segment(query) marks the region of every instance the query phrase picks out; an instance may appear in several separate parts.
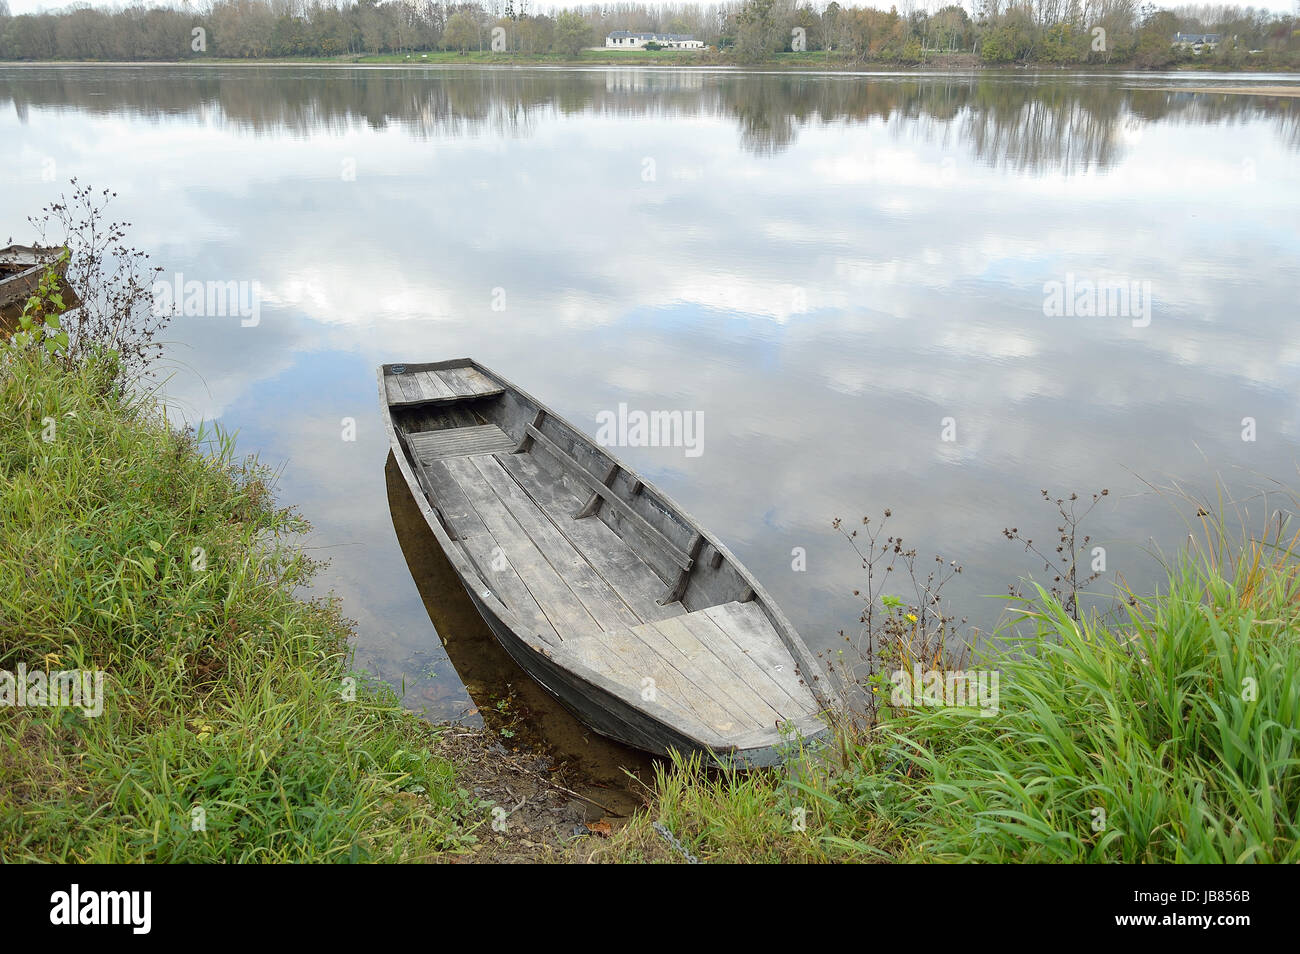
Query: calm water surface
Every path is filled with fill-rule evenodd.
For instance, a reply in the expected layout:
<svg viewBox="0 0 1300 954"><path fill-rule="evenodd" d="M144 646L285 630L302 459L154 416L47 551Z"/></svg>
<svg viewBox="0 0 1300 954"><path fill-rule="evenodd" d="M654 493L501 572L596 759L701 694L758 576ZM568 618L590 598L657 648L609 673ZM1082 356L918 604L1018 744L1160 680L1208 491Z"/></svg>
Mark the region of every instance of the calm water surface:
<svg viewBox="0 0 1300 954"><path fill-rule="evenodd" d="M976 626L992 627L1008 583L1043 568L999 533L1010 524L1047 541L1057 523L1037 492L1111 490L1087 527L1107 552L1107 579L1146 589L1159 577L1152 550L1176 548L1187 531L1181 515L1150 483L1205 491L1220 477L1240 493L1294 477L1300 436L1300 100L1186 93L1164 87L1294 83L1290 77L805 75L639 70L434 70L283 68L60 67L0 69L0 233L26 242L25 221L71 177L116 191L135 244L187 280L260 282L261 319L178 317L168 331L168 399L178 416L238 428L242 447L283 468L280 496L314 521L310 545L331 562L317 589L336 592L358 625L357 662L405 689L407 704L436 718L462 715L474 706L444 649L460 616L426 607L393 528L373 368L381 362L475 356L594 434L598 412L619 406L704 412L703 454L690 458L679 448L622 448L617 451L731 544L815 647L835 647L839 629L856 630L858 565L830 521L893 509L892 525L912 546L965 564L948 595ZM1044 316L1044 285L1071 277L1150 283L1149 319ZM1256 419L1256 441L1242 441L1242 418ZM806 571L791 569L796 547L806 550ZM356 440L343 440L344 418L356 420Z"/></svg>

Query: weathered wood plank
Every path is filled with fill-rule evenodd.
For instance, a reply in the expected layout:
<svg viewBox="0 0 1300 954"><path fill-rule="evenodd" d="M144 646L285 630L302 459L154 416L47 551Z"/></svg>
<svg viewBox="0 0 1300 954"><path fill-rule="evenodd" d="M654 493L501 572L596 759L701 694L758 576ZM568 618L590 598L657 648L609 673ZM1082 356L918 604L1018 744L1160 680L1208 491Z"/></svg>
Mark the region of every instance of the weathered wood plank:
<svg viewBox="0 0 1300 954"><path fill-rule="evenodd" d="M418 384L409 373L397 374L391 379L397 382L405 398L406 402L419 402L424 400L423 393Z"/></svg>
<svg viewBox="0 0 1300 954"><path fill-rule="evenodd" d="M635 474L620 467L608 490L630 507L633 512L652 527L680 551L684 552L698 528L681 517L672 504L662 499ZM559 420L549 417L545 424L536 426L570 459L591 477L599 478L607 469L613 458L581 432ZM621 519L619 510L601 507L600 518L609 523ZM633 532L640 534L640 527L633 527ZM639 484L640 490L633 493L633 488Z"/></svg>
<svg viewBox="0 0 1300 954"><path fill-rule="evenodd" d="M444 402L440 404L423 403L405 410L406 418L411 424L408 434L462 427L477 426L485 422L477 418L475 414L462 404Z"/></svg>
<svg viewBox="0 0 1300 954"><path fill-rule="evenodd" d="M661 605L656 601L663 588L663 583L655 572L634 549L607 525L599 520L573 519L571 515L578 500L564 485L539 466L531 454L499 454L497 460L535 502L556 524L577 550L608 583L642 621L661 619L686 613L680 602Z"/></svg>
<svg viewBox="0 0 1300 954"><path fill-rule="evenodd" d="M451 458L445 462L481 519L562 639L584 634L598 635L603 629L556 571L503 504L494 490L483 481L481 474L470 458Z"/></svg>
<svg viewBox="0 0 1300 954"><path fill-rule="evenodd" d="M421 461L417 472L430 496L432 502L459 538L463 539L486 531L476 512L442 460Z"/></svg>
<svg viewBox="0 0 1300 954"><path fill-rule="evenodd" d="M467 365L456 368L456 373L471 387L475 388L477 393L484 393L500 391L502 386L476 368Z"/></svg>
<svg viewBox="0 0 1300 954"><path fill-rule="evenodd" d="M562 663L569 661L577 662L604 676L621 687L629 688L638 684L639 676L631 662L623 659L605 645L601 638L588 635L572 636L568 639L562 642L560 650L553 654L553 658Z"/></svg>
<svg viewBox="0 0 1300 954"><path fill-rule="evenodd" d="M643 641L632 636L631 628L640 620L590 565L494 457L478 456L457 461L457 478L463 482L470 480L467 464L473 466L482 479L484 489L491 491L535 549L523 548L521 540L505 540L490 515L481 515L499 543L503 543L512 565L561 636L561 647L555 651L558 657L570 652L581 662L638 692L649 675L659 686L667 673L664 662ZM709 707L707 696L687 683L669 678L669 693L683 702L680 712L695 719L732 724L737 720ZM603 631L599 634L584 633L581 626L567 633L554 613L574 614L575 609L533 555L534 549ZM487 492L479 491L483 501L488 501Z"/></svg>
<svg viewBox="0 0 1300 954"><path fill-rule="evenodd" d="M796 662L757 602L751 601L744 603L733 602L708 608L701 611L718 626L722 633L734 643L738 650L779 686L797 704L807 707L807 711L814 711L819 707L816 698L808 685L802 681Z"/></svg>
<svg viewBox="0 0 1300 954"><path fill-rule="evenodd" d="M504 550L481 524L479 532L460 541L462 547L479 574L499 599L514 615L524 631L523 636L534 635L554 652L559 649L563 642L550 620L525 583L507 558L503 558Z"/></svg>
<svg viewBox="0 0 1300 954"><path fill-rule="evenodd" d="M483 388L471 384L460 374L460 369L452 368L434 370L428 373L436 375L452 393L463 396L472 395L484 392Z"/></svg>
<svg viewBox="0 0 1300 954"><path fill-rule="evenodd" d="M615 629L621 625L636 626L641 620L599 575L503 468L494 456L476 456L468 458L538 550L603 629Z"/></svg>
<svg viewBox="0 0 1300 954"><path fill-rule="evenodd" d="M481 454L491 454L512 448L515 442L500 428L494 423L407 434L407 441L423 462L453 457Z"/></svg>
<svg viewBox="0 0 1300 954"><path fill-rule="evenodd" d="M521 453L529 451L532 447L533 443L533 438L527 426L523 435L514 450L515 453ZM546 413L544 409L538 409L535 413L533 417L531 426L534 430L539 427L545 418Z"/></svg>
<svg viewBox="0 0 1300 954"><path fill-rule="evenodd" d="M690 568L685 568L679 574L675 582L657 601L661 604L667 604L681 601L684 594L691 574ZM703 535L697 531L688 549L687 554L692 565L697 560L704 541Z"/></svg>
<svg viewBox="0 0 1300 954"><path fill-rule="evenodd" d="M507 559L502 561L503 550L485 526L445 463L434 461L420 467L421 479L429 482L433 500L446 522L451 524L458 537L457 542L483 579L499 599L514 615L524 631L521 635L537 637L547 647L557 647L561 641L553 626Z"/></svg>
<svg viewBox="0 0 1300 954"><path fill-rule="evenodd" d="M672 711L676 711L700 720L721 733L741 731L757 725L743 713L737 713L726 708L698 685L699 674L683 655L659 636L659 644L652 644L639 633L625 627L604 632L600 638L604 645L620 659L625 669L632 669L632 687L643 694L651 689L652 700Z"/></svg>
<svg viewBox="0 0 1300 954"><path fill-rule="evenodd" d="M387 399L390 404L401 404L405 403L406 399L397 376L390 375L386 375L384 379Z"/></svg>
<svg viewBox="0 0 1300 954"><path fill-rule="evenodd" d="M477 396L501 392L501 387L476 370L470 367L440 369L434 372L455 394Z"/></svg>
<svg viewBox="0 0 1300 954"><path fill-rule="evenodd" d="M709 701L709 705L705 706L697 701L695 712L705 721L724 731L738 731L748 727L756 727L762 724L743 707L718 688L707 672L653 625L641 625L631 631L632 635L643 642L660 657L671 664L677 673L690 682L696 693ZM722 726L728 722L732 723L730 729L723 730ZM719 716L716 710L720 710L723 716Z"/></svg>
<svg viewBox="0 0 1300 954"><path fill-rule="evenodd" d="M458 396L455 390L451 388L434 372L426 371L419 371L413 375L426 400L439 400Z"/></svg>
<svg viewBox="0 0 1300 954"><path fill-rule="evenodd" d="M406 371L401 374L385 373L385 397L391 405L404 407L427 406L473 400L504 394L506 390L475 369L466 367L441 369L407 365Z"/></svg>
<svg viewBox="0 0 1300 954"><path fill-rule="evenodd" d="M704 687L716 698L722 693L760 725L769 725L781 718L780 713L733 672L727 664L715 654L712 648L701 641L685 622L692 613L642 625L654 628L699 668L707 682Z"/></svg>
<svg viewBox="0 0 1300 954"><path fill-rule="evenodd" d="M614 469L616 482L622 474L621 469L610 468L613 461L568 433L553 439L535 421L534 426L545 440L534 442L532 434L525 432L525 445L541 466L580 499L588 498L596 490L599 497L618 496L613 484L601 491L594 486L598 469L602 474ZM599 508L595 516L621 538L625 540L656 573L666 587L676 582L682 569L680 555L673 550L674 544L638 512L616 506ZM588 469L579 454L597 470Z"/></svg>
<svg viewBox="0 0 1300 954"><path fill-rule="evenodd" d="M726 636L712 619L702 612L676 618L733 674L733 678L748 688L783 720L807 714L804 705L791 698L779 685L741 653L735 643Z"/></svg>
<svg viewBox="0 0 1300 954"><path fill-rule="evenodd" d="M436 482L430 478L425 466L417 456L412 459L416 478L433 508L433 512L437 517L448 537L454 541L460 541L461 533L447 517L441 508L436 504L437 494L432 492Z"/></svg>
<svg viewBox="0 0 1300 954"><path fill-rule="evenodd" d="M639 530L663 549L684 570L689 570L693 564L693 560L632 508L608 487L574 461L548 437L535 427L530 424L527 428L528 435L541 444L562 462L569 462L575 476L590 490L599 494L625 518L637 526Z"/></svg>
<svg viewBox="0 0 1300 954"><path fill-rule="evenodd" d="M601 494L597 492L592 492L582 507L572 515L577 519L584 519L597 513L603 500ZM607 469L606 473L601 482L606 487L610 487L620 468L618 464L612 462Z"/></svg>

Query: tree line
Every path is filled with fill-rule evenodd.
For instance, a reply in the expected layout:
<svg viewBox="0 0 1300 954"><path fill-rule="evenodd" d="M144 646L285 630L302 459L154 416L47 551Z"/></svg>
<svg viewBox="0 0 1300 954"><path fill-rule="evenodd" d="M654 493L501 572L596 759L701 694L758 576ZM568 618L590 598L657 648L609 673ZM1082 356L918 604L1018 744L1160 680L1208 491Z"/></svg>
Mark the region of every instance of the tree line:
<svg viewBox="0 0 1300 954"><path fill-rule="evenodd" d="M614 30L692 34L707 45L702 62L759 63L786 53L815 53L850 63L885 62L916 64L956 55L989 63L1132 65L1157 69L1185 60L1226 67L1300 65L1300 18L1250 7L1196 6L1160 9L1131 0L974 0L972 9L953 2L930 12L907 0L888 8L842 5L836 0L817 6L797 0L736 0L715 4L650 5L634 3L577 6L552 14L529 10L529 0L492 0L450 3L445 0L221 0L203 8L134 5L116 10L77 6L62 10L12 16L6 0L0 0L0 60L177 60L217 57L246 59L391 54L414 56L439 51L575 57ZM1221 34L1214 49L1174 45L1175 33Z"/></svg>

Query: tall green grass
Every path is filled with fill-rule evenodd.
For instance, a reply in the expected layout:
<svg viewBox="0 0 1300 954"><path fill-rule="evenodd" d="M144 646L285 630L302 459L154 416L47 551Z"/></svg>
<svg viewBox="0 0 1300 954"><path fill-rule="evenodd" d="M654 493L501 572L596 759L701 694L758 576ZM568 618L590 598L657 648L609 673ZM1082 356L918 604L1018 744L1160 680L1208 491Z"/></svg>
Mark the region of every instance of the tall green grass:
<svg viewBox="0 0 1300 954"><path fill-rule="evenodd" d="M806 753L785 768L732 785L692 765L681 765L658 781L651 816L667 820L691 851L708 860L867 860L1011 862L1297 862L1300 854L1300 592L1294 546L1248 540L1230 548L1219 537L1211 548L1187 552L1171 571L1164 591L1128 604L1120 621L1076 621L1044 590L1024 612L1033 634L1014 654L982 665L1000 669L1000 709L987 719L944 709L894 710L895 716L847 738L836 752ZM604 855L619 860L645 857L655 847L644 822L633 826ZM807 830L796 832L790 822L792 803L803 807Z"/></svg>
<svg viewBox="0 0 1300 954"><path fill-rule="evenodd" d="M429 753L436 730L402 710L391 691L361 683L352 702L346 623L331 606L299 602L293 592L313 568L291 542L304 521L274 503L267 472L252 460L236 460L232 438L218 431L185 434L168 427L152 398L123 391L112 356L92 358L68 372L36 350L0 352L0 669L103 670L105 712L89 717L76 709L0 707L0 861L340 861L425 859L471 844L482 813L456 782L454 765Z"/></svg>
<svg viewBox="0 0 1300 954"><path fill-rule="evenodd" d="M911 855L942 860L1108 862L1243 862L1300 860L1300 762L1300 644L1295 573L1275 566L1248 583L1251 593L1213 568L1188 562L1174 571L1168 591L1130 608L1125 624L1112 628L1074 621L1044 596L1033 652L1005 664L1001 713L990 719L964 719L943 712L889 726L884 736L911 752L924 783L893 803L888 814L912 835Z"/></svg>

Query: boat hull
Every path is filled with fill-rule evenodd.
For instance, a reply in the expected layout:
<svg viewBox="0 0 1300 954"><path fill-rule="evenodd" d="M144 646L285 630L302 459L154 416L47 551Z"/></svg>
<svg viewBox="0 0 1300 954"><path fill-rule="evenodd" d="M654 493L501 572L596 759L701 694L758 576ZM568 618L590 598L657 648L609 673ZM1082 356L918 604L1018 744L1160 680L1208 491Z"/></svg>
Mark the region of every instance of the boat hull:
<svg viewBox="0 0 1300 954"><path fill-rule="evenodd" d="M667 756L675 752L685 756L699 754L709 762L722 761L745 767L760 767L778 764L785 753L785 745L762 746L751 749L736 749L720 753L661 723L613 695L602 691L536 651L486 605L462 577L462 584L479 613L507 654L536 682L593 731L627 745L656 755ZM804 736L804 742L819 737L824 731Z"/></svg>
<svg viewBox="0 0 1300 954"><path fill-rule="evenodd" d="M783 761L801 741L809 741L829 732L821 712L835 705L822 696L816 697L823 707L774 723L721 735L703 723L682 722L679 712L666 711L654 698L645 699L640 688L580 662L565 645L565 631L560 631L557 644L520 625L515 609L502 603L499 594L484 582L482 552L471 557L443 511L448 500L431 498L417 473L411 448L422 432L408 432L397 426L383 367L379 373L379 387L394 461L424 520L477 611L504 650L524 672L597 734L656 755L702 755L706 761L750 767L772 765ZM815 680L818 667L791 627L787 634L796 652L792 661ZM496 375L506 399L527 402L528 417L541 404ZM744 592L770 600L744 568L740 598ZM713 568L733 556L710 534L707 540L717 553ZM473 367L483 372L487 370L464 359L435 366ZM788 622L773 607L772 614L788 627ZM655 487L644 485L663 499Z"/></svg>

